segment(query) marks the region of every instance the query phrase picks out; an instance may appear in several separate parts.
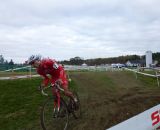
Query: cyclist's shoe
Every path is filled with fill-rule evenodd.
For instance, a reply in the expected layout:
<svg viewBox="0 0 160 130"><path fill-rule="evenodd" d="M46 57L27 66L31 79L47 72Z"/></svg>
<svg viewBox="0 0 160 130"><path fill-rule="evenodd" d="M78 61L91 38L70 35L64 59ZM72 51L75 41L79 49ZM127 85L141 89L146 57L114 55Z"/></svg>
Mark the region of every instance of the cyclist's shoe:
<svg viewBox="0 0 160 130"><path fill-rule="evenodd" d="M57 118L58 117L58 113L56 112L53 113L53 118Z"/></svg>
<svg viewBox="0 0 160 130"><path fill-rule="evenodd" d="M66 113L67 112L63 109L64 110L60 110L58 113L58 117L62 117L61 118L65 117Z"/></svg>
<svg viewBox="0 0 160 130"><path fill-rule="evenodd" d="M58 116L59 111L55 108L54 107L53 118L57 118Z"/></svg>
<svg viewBox="0 0 160 130"><path fill-rule="evenodd" d="M65 110L61 110L59 111L55 111L53 114L53 118L58 118L58 117L62 118L65 117L66 113L66 111Z"/></svg>

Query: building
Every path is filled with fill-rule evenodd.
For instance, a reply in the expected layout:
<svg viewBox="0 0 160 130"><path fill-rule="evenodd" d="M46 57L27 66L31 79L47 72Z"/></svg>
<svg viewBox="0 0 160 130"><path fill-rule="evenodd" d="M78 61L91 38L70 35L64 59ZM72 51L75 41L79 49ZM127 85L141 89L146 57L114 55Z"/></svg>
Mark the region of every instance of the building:
<svg viewBox="0 0 160 130"><path fill-rule="evenodd" d="M150 51L146 51L146 67L151 67L152 63L153 65L152 56L152 52Z"/></svg>
<svg viewBox="0 0 160 130"><path fill-rule="evenodd" d="M126 66L123 64L118 63L116 64L112 63L114 64L111 64L111 67L114 68L121 68Z"/></svg>
<svg viewBox="0 0 160 130"><path fill-rule="evenodd" d="M127 61L126 64L127 67L136 67L140 65L141 64L137 61Z"/></svg>
<svg viewBox="0 0 160 130"><path fill-rule="evenodd" d="M139 66L144 67L145 63L145 61L143 60L137 60L129 61L129 59L126 63L126 66L129 67L135 67Z"/></svg>
<svg viewBox="0 0 160 130"><path fill-rule="evenodd" d="M80 66L89 66L85 63L84 63Z"/></svg>

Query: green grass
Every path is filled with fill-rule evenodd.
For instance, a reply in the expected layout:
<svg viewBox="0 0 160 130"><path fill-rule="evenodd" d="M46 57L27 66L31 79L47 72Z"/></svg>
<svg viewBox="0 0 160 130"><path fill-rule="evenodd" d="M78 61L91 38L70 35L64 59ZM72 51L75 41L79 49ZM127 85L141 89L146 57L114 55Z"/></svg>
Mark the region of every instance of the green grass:
<svg viewBox="0 0 160 130"><path fill-rule="evenodd" d="M137 74L137 79L143 82L145 86L150 86L154 87L157 86L157 78L153 77L150 77L139 74ZM160 78L159 81L160 83Z"/></svg>
<svg viewBox="0 0 160 130"><path fill-rule="evenodd" d="M0 77L5 77L12 76L25 75L30 75L30 72L0 72ZM32 72L32 74L37 74L34 72Z"/></svg>
<svg viewBox="0 0 160 130"><path fill-rule="evenodd" d="M41 129L39 120L40 116L40 109L43 102L46 98L47 97L42 96L40 92L37 89L41 81L41 79L39 78L35 78L31 79L12 80L8 80L0 81L0 129L7 130L28 130L32 129L33 130ZM75 91L76 89L74 83L75 82L71 82L70 85Z"/></svg>
<svg viewBox="0 0 160 130"><path fill-rule="evenodd" d="M131 117L136 114L145 110L155 105L160 101L160 97L156 98L155 96L159 96L160 90L156 83L156 79L143 76L139 75L137 80L133 72L127 72L119 71L117 72L69 72L72 81L70 84L71 89L78 91L81 101L83 114L82 119L78 120L70 119L70 125L69 130L103 130ZM41 81L41 78L35 78L31 79L9 80L0 80L0 130L41 130L40 121L40 112L41 106L46 99L37 89ZM124 114L128 111L129 115Z"/></svg>
<svg viewBox="0 0 160 130"><path fill-rule="evenodd" d="M3 127L3 130L15 130L36 127L40 124L37 122L37 118L39 118L39 111L40 105L42 102L43 98L37 90L37 86L39 85L40 80L38 79L25 79L23 80L16 80L4 81L0 81L0 106L1 104L0 111L0 124L1 130ZM35 123L35 126L30 126L31 121L34 125Z"/></svg>

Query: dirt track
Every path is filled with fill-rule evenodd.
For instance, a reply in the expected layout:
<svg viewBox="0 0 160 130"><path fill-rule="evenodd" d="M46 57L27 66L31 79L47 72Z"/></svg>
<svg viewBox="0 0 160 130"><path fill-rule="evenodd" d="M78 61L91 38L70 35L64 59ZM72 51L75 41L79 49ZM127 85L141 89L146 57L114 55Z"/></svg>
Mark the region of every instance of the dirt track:
<svg viewBox="0 0 160 130"><path fill-rule="evenodd" d="M82 111L83 113L82 119L77 120L71 119L72 120L70 124L69 130L102 130L106 129L135 115L157 104L159 104L160 100L160 88L157 87L156 82L154 83L150 83L144 80L141 77L137 80L134 75L134 74L126 72L90 72L82 72L78 73L71 73L70 75L75 82L79 89L79 94L80 96L83 109Z"/></svg>

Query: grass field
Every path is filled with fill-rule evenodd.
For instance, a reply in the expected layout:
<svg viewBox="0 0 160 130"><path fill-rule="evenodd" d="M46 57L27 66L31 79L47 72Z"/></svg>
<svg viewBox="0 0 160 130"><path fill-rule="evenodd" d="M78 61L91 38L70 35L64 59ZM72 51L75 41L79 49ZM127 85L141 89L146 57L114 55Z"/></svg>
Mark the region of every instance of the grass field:
<svg viewBox="0 0 160 130"><path fill-rule="evenodd" d="M9 77L13 76L26 75L30 75L30 72L0 72L0 77L8 77L9 75ZM32 72L32 75L37 74L34 72Z"/></svg>
<svg viewBox="0 0 160 130"><path fill-rule="evenodd" d="M134 73L122 71L117 71L115 72L70 72L70 76L73 82L72 87L76 88L80 96L82 108L82 118L78 120L74 120L72 117L70 120L69 130L103 130L110 127L135 115L157 104L159 104L160 100L160 95L159 97L160 89L156 83L156 79L145 77L138 75L138 79L136 79ZM0 130L41 130L40 119L39 120L41 106L46 97L42 96L37 90L37 87L40 83L41 79L36 78L34 79L8 80L4 81L0 81Z"/></svg>

